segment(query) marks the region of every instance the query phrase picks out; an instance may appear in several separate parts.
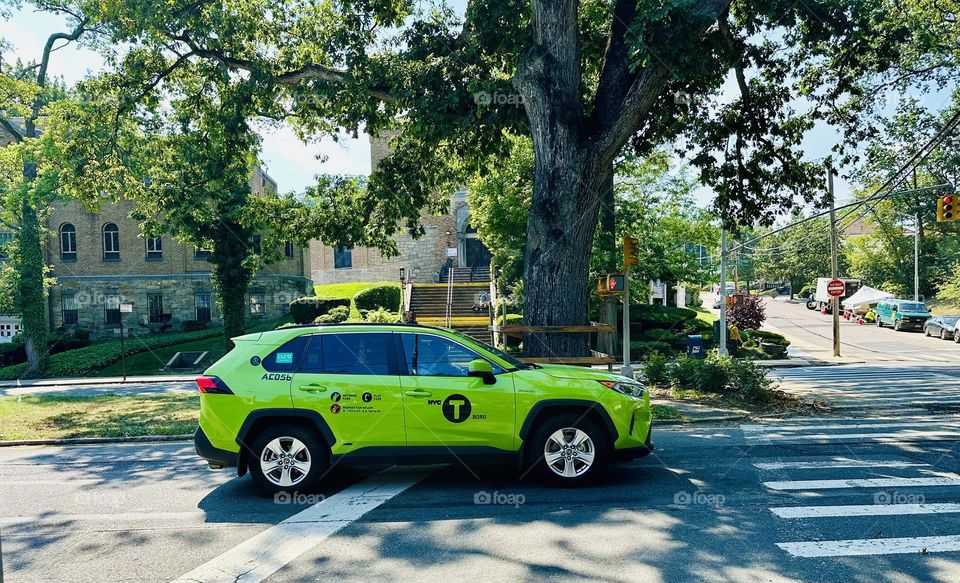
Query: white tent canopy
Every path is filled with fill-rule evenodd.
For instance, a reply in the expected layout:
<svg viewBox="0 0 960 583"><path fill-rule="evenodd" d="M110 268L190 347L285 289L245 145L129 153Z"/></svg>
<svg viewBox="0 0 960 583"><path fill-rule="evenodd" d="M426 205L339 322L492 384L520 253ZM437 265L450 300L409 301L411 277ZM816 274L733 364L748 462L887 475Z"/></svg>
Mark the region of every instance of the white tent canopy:
<svg viewBox="0 0 960 583"><path fill-rule="evenodd" d="M893 294L872 288L867 286L863 286L854 294L842 302L844 308L850 309L865 305L876 303L880 301L894 297Z"/></svg>

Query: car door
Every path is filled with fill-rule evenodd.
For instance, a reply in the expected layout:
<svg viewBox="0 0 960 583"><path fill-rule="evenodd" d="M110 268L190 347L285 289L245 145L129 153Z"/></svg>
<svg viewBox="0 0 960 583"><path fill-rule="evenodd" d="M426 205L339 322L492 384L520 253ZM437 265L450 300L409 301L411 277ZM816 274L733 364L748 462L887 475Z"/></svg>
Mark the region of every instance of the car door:
<svg viewBox="0 0 960 583"><path fill-rule="evenodd" d="M401 378L403 392L408 454L416 455L418 450L431 453L483 453L473 448L481 447L510 451L514 450L515 418L515 401L513 375L464 345L442 336L428 333L398 333L405 362L404 374ZM468 376L468 364L475 359L487 360L493 367L495 384L485 384L482 378Z"/></svg>
<svg viewBox="0 0 960 583"><path fill-rule="evenodd" d="M291 390L295 406L318 412L332 429L337 441L333 449L334 454L347 453L366 448L369 454L390 454L390 450L383 448L396 448L396 454L402 455L405 442L403 403L399 378L402 363L395 352L393 334L388 332L344 332L313 334L298 372L293 375Z"/></svg>

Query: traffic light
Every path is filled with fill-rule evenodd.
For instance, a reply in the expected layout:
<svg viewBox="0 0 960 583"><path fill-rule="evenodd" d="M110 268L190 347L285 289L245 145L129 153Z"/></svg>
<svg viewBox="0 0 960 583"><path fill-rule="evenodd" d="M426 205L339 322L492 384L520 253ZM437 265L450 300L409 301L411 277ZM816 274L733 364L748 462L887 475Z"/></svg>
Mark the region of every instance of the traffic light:
<svg viewBox="0 0 960 583"><path fill-rule="evenodd" d="M621 274L612 274L607 276L607 289L609 293L623 293L625 288L625 276Z"/></svg>
<svg viewBox="0 0 960 583"><path fill-rule="evenodd" d="M960 213L958 213L956 196L952 194L939 197L937 204L937 222L952 222L960 219Z"/></svg>
<svg viewBox="0 0 960 583"><path fill-rule="evenodd" d="M629 272L631 266L639 264L639 239L632 237L623 237L624 257L624 271Z"/></svg>

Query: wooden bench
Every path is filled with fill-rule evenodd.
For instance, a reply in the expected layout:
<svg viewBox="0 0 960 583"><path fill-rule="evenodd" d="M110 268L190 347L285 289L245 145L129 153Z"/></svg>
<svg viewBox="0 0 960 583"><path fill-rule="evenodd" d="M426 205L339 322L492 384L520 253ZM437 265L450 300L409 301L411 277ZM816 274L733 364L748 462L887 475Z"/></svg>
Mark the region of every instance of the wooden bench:
<svg viewBox="0 0 960 583"><path fill-rule="evenodd" d="M614 333L616 329L613 325L601 324L592 324L579 326L489 326L491 332L513 337L521 337L526 333ZM563 364L587 366L597 364L610 366L616 361L612 356L598 352L592 351L592 356L570 357L534 357L518 358L523 363Z"/></svg>

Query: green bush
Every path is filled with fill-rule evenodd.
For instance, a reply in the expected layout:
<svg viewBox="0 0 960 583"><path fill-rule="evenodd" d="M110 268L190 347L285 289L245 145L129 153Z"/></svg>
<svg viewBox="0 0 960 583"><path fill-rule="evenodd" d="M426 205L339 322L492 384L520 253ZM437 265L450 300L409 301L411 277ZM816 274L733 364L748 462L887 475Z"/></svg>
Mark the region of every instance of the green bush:
<svg viewBox="0 0 960 583"><path fill-rule="evenodd" d="M669 384L670 379L668 365L668 358L659 352L655 351L648 354L641 362L641 368L643 376L647 383L656 386L665 386Z"/></svg>
<svg viewBox="0 0 960 583"><path fill-rule="evenodd" d="M815 286L807 285L803 286L797 295L801 298L805 299L810 297L816 290Z"/></svg>
<svg viewBox="0 0 960 583"><path fill-rule="evenodd" d="M92 376L96 371L121 359L120 340L109 340L85 347L56 354L50 356L47 375L53 377L81 377ZM161 334L149 334L142 336L131 335L124 343L124 354L130 355L163 347L215 337L223 334L222 328L212 328L207 330L192 332L181 332ZM14 380L22 377L26 370L26 363L0 368L0 380Z"/></svg>
<svg viewBox="0 0 960 583"><path fill-rule="evenodd" d="M523 314L506 314L498 316L496 321L498 326L518 326L523 325Z"/></svg>
<svg viewBox="0 0 960 583"><path fill-rule="evenodd" d="M310 296L294 299L290 304L290 314L295 324L310 324L318 317L328 313L334 308L340 306L345 306L349 309L351 300L347 298L323 298Z"/></svg>
<svg viewBox="0 0 960 583"><path fill-rule="evenodd" d="M350 317L350 310L349 306L336 306L325 314L317 317L314 321L315 324L324 324L337 323L345 321Z"/></svg>
<svg viewBox="0 0 960 583"><path fill-rule="evenodd" d="M643 361L650 353L673 354L678 350L669 343L656 341L631 341L631 361Z"/></svg>
<svg viewBox="0 0 960 583"><path fill-rule="evenodd" d="M767 371L762 367L749 361L732 359L728 366L728 382L731 389L744 394L754 400L768 402L773 398L771 391L776 388L776 382L767 375Z"/></svg>
<svg viewBox="0 0 960 583"><path fill-rule="evenodd" d="M395 284L381 284L366 289L357 293L353 299L358 311L372 311L381 309L398 314L401 310L402 295L400 287Z"/></svg>
<svg viewBox="0 0 960 583"><path fill-rule="evenodd" d="M715 352L710 352L706 358L701 360L701 364L696 376L696 388L704 392L710 392L714 393L723 392L727 387L729 378L728 372L733 360L730 356L722 356Z"/></svg>
<svg viewBox="0 0 960 583"><path fill-rule="evenodd" d="M386 323L396 323L401 322L402 318L398 313L382 308L366 312L365 319L367 322Z"/></svg>
<svg viewBox="0 0 960 583"><path fill-rule="evenodd" d="M203 330L207 328L209 324L208 322L203 322L196 320L183 320L181 326L183 331L194 331Z"/></svg>
<svg viewBox="0 0 960 583"><path fill-rule="evenodd" d="M682 343L683 341L680 334L670 330L653 328L655 329L650 329L643 332L643 339L649 341L664 342L674 344L679 342Z"/></svg>
<svg viewBox="0 0 960 583"><path fill-rule="evenodd" d="M777 344L785 347L790 345L790 341L781 335L773 332L762 330L748 330L743 332L743 337L749 339L768 344Z"/></svg>
<svg viewBox="0 0 960 583"><path fill-rule="evenodd" d="M632 327L638 326L643 330L654 328L661 328L679 330L683 324L696 319L697 313L693 310L685 308L675 308L656 304L654 305L630 305L630 319Z"/></svg>
<svg viewBox="0 0 960 583"><path fill-rule="evenodd" d="M768 401L772 399L771 390L776 387L776 383L768 377L765 369L748 360L740 360L712 352L704 359L694 359L682 354L668 369L669 384L680 389L690 389L706 392L737 392L743 394L753 400Z"/></svg>

